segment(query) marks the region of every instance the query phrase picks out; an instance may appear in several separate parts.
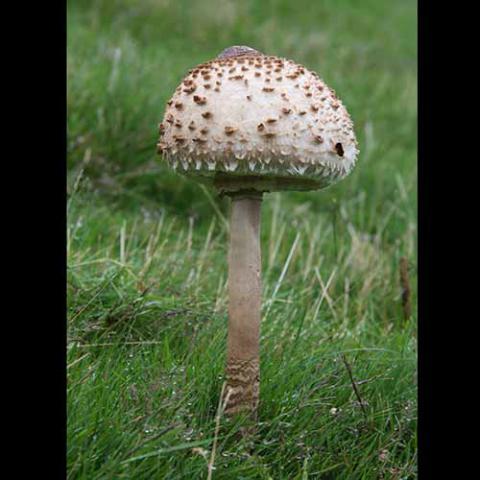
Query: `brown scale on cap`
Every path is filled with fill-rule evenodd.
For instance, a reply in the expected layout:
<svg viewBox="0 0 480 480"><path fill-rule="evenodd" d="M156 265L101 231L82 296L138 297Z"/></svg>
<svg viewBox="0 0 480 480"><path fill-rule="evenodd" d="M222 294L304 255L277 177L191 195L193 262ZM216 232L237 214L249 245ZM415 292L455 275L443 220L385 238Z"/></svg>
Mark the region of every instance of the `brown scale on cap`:
<svg viewBox="0 0 480 480"><path fill-rule="evenodd" d="M206 97L201 97L197 95L194 95L193 100L196 104L201 105L203 105L207 103Z"/></svg>
<svg viewBox="0 0 480 480"><path fill-rule="evenodd" d="M271 124L277 122L277 119L275 118L269 118L265 120L266 123Z"/></svg>
<svg viewBox="0 0 480 480"><path fill-rule="evenodd" d="M204 111L201 115L203 118L208 119L212 117L213 116L211 112L209 111L205 112Z"/></svg>
<svg viewBox="0 0 480 480"><path fill-rule="evenodd" d="M292 110L289 108L283 107L282 109L282 113L286 115L290 114Z"/></svg>
<svg viewBox="0 0 480 480"><path fill-rule="evenodd" d="M261 123L257 125L257 130L259 131L263 131L265 128L264 124L262 123Z"/></svg>
<svg viewBox="0 0 480 480"><path fill-rule="evenodd" d="M192 131L194 131L196 128L194 121L192 120L188 126L188 129Z"/></svg>
<svg viewBox="0 0 480 480"><path fill-rule="evenodd" d="M183 107L183 103L181 102L176 102L174 106L175 106L176 109L181 110Z"/></svg>
<svg viewBox="0 0 480 480"><path fill-rule="evenodd" d="M157 153L160 154L164 153L168 148L167 144L163 143L164 142L160 142L156 144L157 149Z"/></svg>
<svg viewBox="0 0 480 480"><path fill-rule="evenodd" d="M224 130L226 135L231 135L237 131L237 128L232 127L230 126L226 126Z"/></svg>
<svg viewBox="0 0 480 480"><path fill-rule="evenodd" d="M181 136L174 135L173 137L176 143L179 144L183 144L185 141L185 137Z"/></svg>
<svg viewBox="0 0 480 480"><path fill-rule="evenodd" d="M272 87L264 87L261 89L265 92L273 92L275 89Z"/></svg>
<svg viewBox="0 0 480 480"><path fill-rule="evenodd" d="M324 142L324 141L323 137L319 135L315 135L314 138L315 143L316 143L320 144Z"/></svg>
<svg viewBox="0 0 480 480"><path fill-rule="evenodd" d="M209 84L204 84L204 88L208 90L209 89L211 88L211 85Z"/></svg>

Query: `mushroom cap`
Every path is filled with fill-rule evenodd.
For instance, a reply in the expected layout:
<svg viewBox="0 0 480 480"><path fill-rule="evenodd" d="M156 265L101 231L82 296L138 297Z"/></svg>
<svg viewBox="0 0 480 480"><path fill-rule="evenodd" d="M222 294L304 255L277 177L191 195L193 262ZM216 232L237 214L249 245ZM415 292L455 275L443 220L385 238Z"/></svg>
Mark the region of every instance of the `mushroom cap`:
<svg viewBox="0 0 480 480"><path fill-rule="evenodd" d="M291 60L265 55L249 47L236 46L225 49L218 57L190 70L167 103L164 119L159 126L160 136L157 150L174 169L201 182L212 184L224 193L246 190L268 191L291 190L308 190L325 188L349 174L355 165L358 152L357 143L349 114L334 92L313 72Z"/></svg>

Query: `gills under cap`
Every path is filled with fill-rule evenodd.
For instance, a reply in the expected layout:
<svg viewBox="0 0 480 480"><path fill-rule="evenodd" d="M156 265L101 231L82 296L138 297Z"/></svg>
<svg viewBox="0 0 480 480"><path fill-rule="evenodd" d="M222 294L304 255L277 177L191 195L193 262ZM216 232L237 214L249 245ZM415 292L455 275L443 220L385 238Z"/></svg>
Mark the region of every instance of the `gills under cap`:
<svg viewBox="0 0 480 480"><path fill-rule="evenodd" d="M165 115L160 127L160 140L156 147L173 169L200 181L212 184L222 191L254 190L263 191L294 190L308 190L324 188L348 175L355 166L358 150L352 122L347 111L335 94L315 73L290 60L265 55L247 46L234 46L226 49L216 58L191 69L167 104Z"/></svg>

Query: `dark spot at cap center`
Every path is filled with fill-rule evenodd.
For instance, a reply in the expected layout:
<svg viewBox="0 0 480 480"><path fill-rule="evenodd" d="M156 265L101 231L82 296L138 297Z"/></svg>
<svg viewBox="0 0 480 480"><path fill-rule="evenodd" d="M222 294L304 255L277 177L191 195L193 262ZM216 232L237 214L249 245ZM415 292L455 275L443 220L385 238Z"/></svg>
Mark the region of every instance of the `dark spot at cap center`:
<svg viewBox="0 0 480 480"><path fill-rule="evenodd" d="M217 58L225 58L238 56L245 55L262 55L260 52L247 46L233 46L225 49L219 54Z"/></svg>

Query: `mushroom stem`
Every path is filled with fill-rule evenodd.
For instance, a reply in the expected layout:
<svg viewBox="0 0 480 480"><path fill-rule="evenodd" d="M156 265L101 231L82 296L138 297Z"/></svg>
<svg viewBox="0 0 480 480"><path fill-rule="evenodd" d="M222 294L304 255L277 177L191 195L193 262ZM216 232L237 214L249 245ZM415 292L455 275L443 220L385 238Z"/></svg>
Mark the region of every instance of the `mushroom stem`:
<svg viewBox="0 0 480 480"><path fill-rule="evenodd" d="M227 363L226 373L227 381L226 393L231 392L225 411L226 415L234 415L241 412L248 412L255 419L259 396L259 343L261 312L261 259L260 236L260 215L262 196L261 192L231 194L230 239L228 261L229 318L228 322Z"/></svg>

